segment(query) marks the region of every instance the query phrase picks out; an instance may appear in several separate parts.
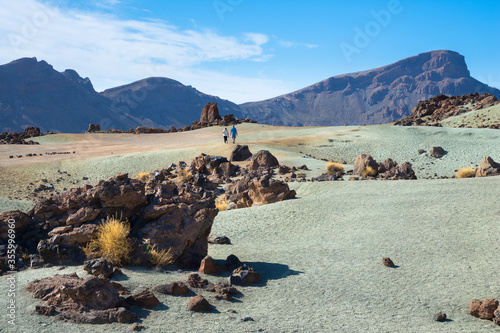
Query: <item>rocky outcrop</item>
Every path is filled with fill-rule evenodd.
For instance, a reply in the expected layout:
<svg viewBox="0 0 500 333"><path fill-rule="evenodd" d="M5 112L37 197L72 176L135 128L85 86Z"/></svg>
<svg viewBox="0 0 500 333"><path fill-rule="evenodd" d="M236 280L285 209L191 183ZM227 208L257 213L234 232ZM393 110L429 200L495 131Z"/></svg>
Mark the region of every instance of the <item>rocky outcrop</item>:
<svg viewBox="0 0 500 333"><path fill-rule="evenodd" d="M279 163L276 157L266 150L259 150L256 154L252 155L250 162L247 167L247 169L253 171L264 170L268 170L274 168L279 168Z"/></svg>
<svg viewBox="0 0 500 333"><path fill-rule="evenodd" d="M292 126L333 126L389 123L411 115L411 110L420 102L441 94L453 96L475 93L490 93L500 99L500 90L488 86L471 77L463 56L456 52L445 50L438 50L420 54L380 68L332 77L303 89L263 101L247 103L240 105L244 115L265 124Z"/></svg>
<svg viewBox="0 0 500 333"><path fill-rule="evenodd" d="M26 140L30 138L41 136L40 128L36 127L27 127L24 131L19 133L13 132L7 133L9 132L4 132L0 134L0 144L20 144L29 145L40 144L31 140Z"/></svg>
<svg viewBox="0 0 500 333"><path fill-rule="evenodd" d="M500 163L495 162L490 156L486 156L483 160L477 169L476 168L475 177L493 176L500 175Z"/></svg>
<svg viewBox="0 0 500 333"><path fill-rule="evenodd" d="M262 205L276 202L296 197L296 193L294 190L290 190L288 186L285 182L272 178L271 174L250 173L233 183L228 185L224 188L227 201L230 202L228 209L249 207Z"/></svg>
<svg viewBox="0 0 500 333"><path fill-rule="evenodd" d="M79 278L75 273L68 275L57 275L56 276L33 281L27 285L26 290L33 293L33 297L42 299L46 302L46 306L39 308L38 312L46 315L50 315L60 311L58 318L72 321L78 323L102 324L116 322L123 323L137 321L137 316L126 309L117 307L120 301L118 292L107 278L92 277L87 279Z"/></svg>
<svg viewBox="0 0 500 333"><path fill-rule="evenodd" d="M99 132L101 131L101 128L99 124L95 124L91 123L90 125L89 123L89 127L87 131L86 132L86 133L90 133Z"/></svg>
<svg viewBox="0 0 500 333"><path fill-rule="evenodd" d="M222 119L219 113L218 107L216 102L212 103L209 102L203 107L200 119L200 123L212 123L214 122Z"/></svg>
<svg viewBox="0 0 500 333"><path fill-rule="evenodd" d="M409 116L395 122L395 125L408 126L441 126L440 121L447 118L463 114L470 111L479 110L498 104L500 102L494 95L486 93L481 95L476 92L470 94L459 96L447 96L442 94L424 101L420 101L417 106L413 108L411 113Z"/></svg>
<svg viewBox="0 0 500 333"><path fill-rule="evenodd" d="M391 159L386 159L383 163L379 164L368 154L361 154L355 158L353 174L365 178L369 177L374 178L378 177L385 180L417 179L411 163L405 162L400 165Z"/></svg>

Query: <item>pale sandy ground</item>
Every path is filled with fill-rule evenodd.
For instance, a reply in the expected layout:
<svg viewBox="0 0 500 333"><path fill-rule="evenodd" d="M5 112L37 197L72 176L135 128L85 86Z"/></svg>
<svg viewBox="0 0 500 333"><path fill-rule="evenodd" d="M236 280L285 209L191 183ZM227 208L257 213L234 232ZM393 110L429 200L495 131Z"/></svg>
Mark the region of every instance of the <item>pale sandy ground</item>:
<svg viewBox="0 0 500 333"><path fill-rule="evenodd" d="M304 183L289 184L298 192L298 198L270 205L222 212L215 219L212 236L228 235L234 245L210 245L209 254L219 261L231 253L255 267L266 280L259 286L241 287L242 295L234 303L211 300L211 293L201 292L217 308L214 313L195 314L187 310L187 297L158 296L162 304L150 312L140 311L141 323L150 332L493 332L500 329L490 321L481 320L467 315L471 299L489 297L500 298L497 257L500 247L500 203L499 199L500 177L472 179L420 179L416 181L383 181ZM487 154L500 161L500 132L496 130L471 129L414 128L384 126L289 129L246 125L241 127L240 143L249 143L252 151L262 148L271 149L285 165L310 165L308 177L323 172L324 162L304 157L306 153L322 158L343 159L350 163L358 153L370 153L377 159L390 157L400 162L414 160L413 164L424 177L428 173L451 176L454 170L466 165L478 164ZM85 161L62 159L58 163L80 177L82 171L108 176L117 171L143 171L182 159L188 161L192 152L216 153L227 156L231 148L219 143L219 137L210 138L219 129L204 129L206 136L195 148L197 132L179 133L178 141L167 141L167 136L140 139L148 140L153 148L140 154L133 144L131 155L121 153L118 158L104 154ZM24 291L25 284L37 278L76 271L81 276L87 276L79 266L59 271L55 268L24 271L17 274L17 325L13 331L7 323L5 306L7 290L6 276L1 278L0 330L8 332L127 332L130 326L119 324L92 326L67 323L33 314L34 306L40 302ZM123 269L128 278L120 281L133 292L161 283L183 279L191 272L170 271L159 273L144 269ZM441 161L416 153L417 148L429 149L433 145L440 145L449 152ZM6 159L0 149L2 173L21 169L19 162ZM444 311L450 320L443 323L434 322L431 317L438 311ZM52 172L48 158L33 171ZM398 268L387 268L382 265L382 257L391 257ZM106 140L90 148L81 147L79 151L91 151L107 145ZM224 278L207 276L212 283ZM251 317L255 321L243 322L244 317ZM174 147L182 142L187 148ZM237 314L227 313L228 309L236 310ZM63 150L72 147L62 143ZM166 146L157 150L156 144Z"/></svg>

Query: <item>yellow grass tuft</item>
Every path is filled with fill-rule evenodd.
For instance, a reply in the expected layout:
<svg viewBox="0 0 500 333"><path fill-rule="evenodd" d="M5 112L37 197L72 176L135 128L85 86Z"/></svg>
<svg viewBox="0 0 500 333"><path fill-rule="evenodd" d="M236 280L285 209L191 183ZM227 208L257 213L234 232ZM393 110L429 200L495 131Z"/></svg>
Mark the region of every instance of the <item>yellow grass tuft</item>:
<svg viewBox="0 0 500 333"><path fill-rule="evenodd" d="M471 167L464 167L457 171L455 175L456 178L470 178L475 177L475 169Z"/></svg>
<svg viewBox="0 0 500 333"><path fill-rule="evenodd" d="M145 183L147 183L149 180L149 173L144 172L140 172L137 177L137 179Z"/></svg>
<svg viewBox="0 0 500 333"><path fill-rule="evenodd" d="M123 222L116 218L108 216L106 220L102 222L95 237L83 248L84 252L88 258L97 258L102 257L108 259L113 265L121 265L129 260L129 255L132 249L132 244L128 236L130 232L130 226L127 220Z"/></svg>
<svg viewBox="0 0 500 333"><path fill-rule="evenodd" d="M215 202L216 207L219 211L223 211L227 210L229 202L228 201L225 196L226 195L222 195L218 197Z"/></svg>
<svg viewBox="0 0 500 333"><path fill-rule="evenodd" d="M337 162L329 161L328 163L327 161L326 167L327 173L331 175L335 174L339 172L344 172L344 168L343 164Z"/></svg>
<svg viewBox="0 0 500 333"><path fill-rule="evenodd" d="M366 177L368 176L373 177L377 175L377 170L373 169L371 166L367 166L363 172L362 173L362 177Z"/></svg>
<svg viewBox="0 0 500 333"><path fill-rule="evenodd" d="M171 252L171 247L167 250L163 249L161 250L157 250L156 245L153 245L150 251L151 255L152 256L150 260L153 265L157 266L164 267L172 263L173 261L173 255Z"/></svg>
<svg viewBox="0 0 500 333"><path fill-rule="evenodd" d="M192 179L193 178L193 174L186 168L184 168L182 172L182 174L185 180L188 181Z"/></svg>
<svg viewBox="0 0 500 333"><path fill-rule="evenodd" d="M32 256L33 255L26 252L21 252L21 257L24 263L25 262L29 262L29 261Z"/></svg>

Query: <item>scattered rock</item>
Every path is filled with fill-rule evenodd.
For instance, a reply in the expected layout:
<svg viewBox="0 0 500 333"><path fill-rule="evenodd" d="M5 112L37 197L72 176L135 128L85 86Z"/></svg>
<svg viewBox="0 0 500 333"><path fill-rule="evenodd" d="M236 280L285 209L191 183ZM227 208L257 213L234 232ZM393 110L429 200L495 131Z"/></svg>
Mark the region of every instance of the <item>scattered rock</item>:
<svg viewBox="0 0 500 333"><path fill-rule="evenodd" d="M199 312L208 312L212 311L212 306L203 296L199 295L197 295L189 300L188 307L190 311Z"/></svg>
<svg viewBox="0 0 500 333"><path fill-rule="evenodd" d="M243 285L241 286L256 284L260 282L261 278L260 274L254 270L254 268L247 264L243 264L232 272L232 276L229 277L228 280L230 284Z"/></svg>
<svg viewBox="0 0 500 333"><path fill-rule="evenodd" d="M46 316L52 316L55 314L55 310L56 310L55 306L51 306L37 305L35 308L35 312L38 314Z"/></svg>
<svg viewBox="0 0 500 333"><path fill-rule="evenodd" d="M267 170L271 168L275 168L279 167L279 163L275 156L270 153L269 151L265 150L261 150L256 153L257 154L252 155L249 165L247 167L248 170L252 170L256 171L260 169Z"/></svg>
<svg viewBox="0 0 500 333"><path fill-rule="evenodd" d="M106 324L115 322L122 323L130 323L138 320L137 316L133 313L123 307L118 308L114 308L105 310L93 310L82 312L64 311L57 316L58 319L65 320L69 320L75 323L80 324Z"/></svg>
<svg viewBox="0 0 500 333"><path fill-rule="evenodd" d="M386 257L384 258L383 259L383 264L387 267L393 267L394 265L393 261L390 258Z"/></svg>
<svg viewBox="0 0 500 333"><path fill-rule="evenodd" d="M237 268L241 266L242 264L241 262L237 256L233 254L230 254L226 259L225 265L227 270L232 271Z"/></svg>
<svg viewBox="0 0 500 333"><path fill-rule="evenodd" d="M223 269L221 268L213 258L207 255L202 261L198 271L201 273L208 274L216 274L214 275L220 274Z"/></svg>
<svg viewBox="0 0 500 333"><path fill-rule="evenodd" d="M495 299L491 298L485 298L487 299L478 300L476 299L471 301L469 313L473 316L482 319L493 319L495 312L499 306L499 301Z"/></svg>
<svg viewBox="0 0 500 333"><path fill-rule="evenodd" d="M254 322L254 319L251 317L246 317L241 320L244 322Z"/></svg>
<svg viewBox="0 0 500 333"><path fill-rule="evenodd" d="M418 153L421 154L425 153L425 150L423 149L418 149Z"/></svg>
<svg viewBox="0 0 500 333"><path fill-rule="evenodd" d="M129 304L135 306L137 306L143 308L152 308L161 303L159 301L149 289L144 289L144 290L138 293L128 297L124 300Z"/></svg>
<svg viewBox="0 0 500 333"><path fill-rule="evenodd" d="M174 295L185 295L189 292L189 288L182 282L175 282L171 283L154 286L152 290L163 294Z"/></svg>
<svg viewBox="0 0 500 333"><path fill-rule="evenodd" d="M137 323L134 323L130 328L130 330L135 331L139 331L143 329L145 327Z"/></svg>
<svg viewBox="0 0 500 333"><path fill-rule="evenodd" d="M102 275L107 278L110 278L113 274L113 267L112 265L108 260L103 258L98 258L100 259L94 259L85 261L83 266L84 270L91 274L95 276L99 276Z"/></svg>
<svg viewBox="0 0 500 333"><path fill-rule="evenodd" d="M229 238L225 236L222 236L218 237L208 237L208 243L215 244L231 244L231 242Z"/></svg>
<svg viewBox="0 0 500 333"><path fill-rule="evenodd" d="M483 160L479 166L476 170L475 177L493 176L500 175L500 163L496 163L490 156L486 156Z"/></svg>
<svg viewBox="0 0 500 333"><path fill-rule="evenodd" d="M443 157L446 153L445 151L442 147L436 146L434 147L432 147L430 151L430 156L434 157L435 158L439 158Z"/></svg>
<svg viewBox="0 0 500 333"><path fill-rule="evenodd" d="M446 314L442 312L438 312L440 313L436 313L433 317L433 320L440 322L442 322L446 320L447 318Z"/></svg>

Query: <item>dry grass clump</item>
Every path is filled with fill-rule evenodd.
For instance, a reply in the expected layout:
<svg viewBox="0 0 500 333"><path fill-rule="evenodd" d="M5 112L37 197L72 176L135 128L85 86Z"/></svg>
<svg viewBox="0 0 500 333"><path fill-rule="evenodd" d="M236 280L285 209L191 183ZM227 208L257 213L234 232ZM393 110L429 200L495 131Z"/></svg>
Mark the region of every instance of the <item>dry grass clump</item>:
<svg viewBox="0 0 500 333"><path fill-rule="evenodd" d="M221 195L216 199L215 204L216 208L220 211L224 211L227 210L229 202L225 196L226 195Z"/></svg>
<svg viewBox="0 0 500 333"><path fill-rule="evenodd" d="M182 174L183 178L187 181L191 180L193 177L193 175L189 169L185 168L184 168L182 172Z"/></svg>
<svg viewBox="0 0 500 333"><path fill-rule="evenodd" d="M475 177L475 173L476 171L474 168L470 167L464 167L457 171L455 175L456 178L470 178Z"/></svg>
<svg viewBox="0 0 500 333"><path fill-rule="evenodd" d="M149 173L144 172L140 172L137 177L137 179L145 183L147 183L149 180Z"/></svg>
<svg viewBox="0 0 500 333"><path fill-rule="evenodd" d="M150 250L151 256L150 262L155 266L164 267L170 264L174 261L173 255L170 248L167 250L163 249L161 250L157 250L156 245L156 244L152 246Z"/></svg>
<svg viewBox="0 0 500 333"><path fill-rule="evenodd" d="M332 175L340 172L344 172L344 168L343 164L337 162L329 161L326 165L326 169L328 174Z"/></svg>
<svg viewBox="0 0 500 333"><path fill-rule="evenodd" d="M115 265L121 265L129 260L129 255L132 249L132 243L128 236L130 232L130 226L128 221L121 221L115 217L109 217L103 222L102 222L95 236L83 249L84 252L88 258L105 258Z"/></svg>
<svg viewBox="0 0 500 333"><path fill-rule="evenodd" d="M374 177L376 176L378 172L370 166L367 166L362 173L362 177L368 177L366 176Z"/></svg>

